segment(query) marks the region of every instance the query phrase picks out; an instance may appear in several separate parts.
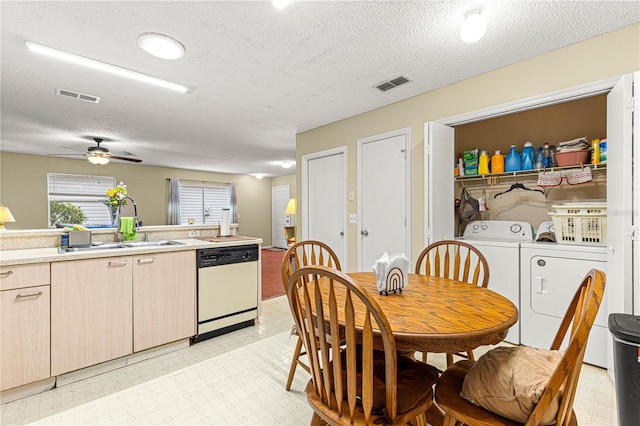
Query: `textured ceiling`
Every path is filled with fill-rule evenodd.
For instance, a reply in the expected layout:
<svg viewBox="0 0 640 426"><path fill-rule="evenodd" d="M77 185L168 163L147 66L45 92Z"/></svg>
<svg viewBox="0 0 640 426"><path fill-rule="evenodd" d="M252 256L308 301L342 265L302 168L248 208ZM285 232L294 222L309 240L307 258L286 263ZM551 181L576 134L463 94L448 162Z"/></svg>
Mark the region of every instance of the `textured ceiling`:
<svg viewBox="0 0 640 426"><path fill-rule="evenodd" d="M93 137L101 137L112 151L133 152L147 165L242 174L265 173L268 177L293 173L278 166L282 160L295 160L295 134L466 79L640 21L640 1L482 1L488 22L487 35L473 46L460 41L458 33L464 10L480 1L298 1L279 11L268 1L201 1L197 2L109 1L1 1L1 23L1 151L43 155L75 152L65 147L85 150ZM191 92L182 94L90 70L32 53L25 48L24 41L29 40L190 86ZM188 53L176 62L151 57L137 46L137 36L144 32L161 32L182 41ZM414 81L382 94L372 86L401 74ZM100 103L95 104L55 95L56 87L101 97Z"/></svg>

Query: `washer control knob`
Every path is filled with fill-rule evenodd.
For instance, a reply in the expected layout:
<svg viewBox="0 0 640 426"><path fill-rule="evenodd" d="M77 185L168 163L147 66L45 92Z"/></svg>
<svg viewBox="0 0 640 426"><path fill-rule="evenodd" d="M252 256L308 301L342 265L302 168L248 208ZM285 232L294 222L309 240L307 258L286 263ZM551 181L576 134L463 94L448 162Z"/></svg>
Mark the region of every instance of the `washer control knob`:
<svg viewBox="0 0 640 426"><path fill-rule="evenodd" d="M473 230L477 231L479 229L479 225L475 224L474 224L472 228Z"/></svg>
<svg viewBox="0 0 640 426"><path fill-rule="evenodd" d="M521 225L517 224L513 224L512 226L511 224L510 231L513 233L519 233L522 229Z"/></svg>
<svg viewBox="0 0 640 426"><path fill-rule="evenodd" d="M482 230L487 230L488 228L489 227L485 224L486 225L482 225Z"/></svg>

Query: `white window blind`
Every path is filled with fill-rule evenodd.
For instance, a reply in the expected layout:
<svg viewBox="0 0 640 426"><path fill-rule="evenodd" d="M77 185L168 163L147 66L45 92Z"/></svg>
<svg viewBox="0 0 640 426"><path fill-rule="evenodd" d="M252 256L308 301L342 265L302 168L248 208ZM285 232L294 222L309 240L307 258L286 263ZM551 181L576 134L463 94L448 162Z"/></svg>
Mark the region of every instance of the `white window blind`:
<svg viewBox="0 0 640 426"><path fill-rule="evenodd" d="M221 211L224 208L230 208L230 189L229 184L202 182L198 182L180 181L180 210L181 224L220 225Z"/></svg>
<svg viewBox="0 0 640 426"><path fill-rule="evenodd" d="M106 191L111 188L115 187L115 177L62 174L54 173L47 174L48 196L49 201L67 202L81 208L87 217L85 225L104 225L110 223L110 216L107 208L102 202L106 197Z"/></svg>

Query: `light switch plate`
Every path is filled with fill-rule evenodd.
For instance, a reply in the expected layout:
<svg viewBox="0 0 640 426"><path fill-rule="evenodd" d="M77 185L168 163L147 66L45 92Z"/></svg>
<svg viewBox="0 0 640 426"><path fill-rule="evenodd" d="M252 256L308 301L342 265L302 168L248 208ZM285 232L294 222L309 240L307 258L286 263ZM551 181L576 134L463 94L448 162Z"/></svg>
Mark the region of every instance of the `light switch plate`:
<svg viewBox="0 0 640 426"><path fill-rule="evenodd" d="M188 237L196 237L200 236L200 234L199 230L191 230L188 235L190 236Z"/></svg>
<svg viewBox="0 0 640 426"><path fill-rule="evenodd" d="M349 217L349 223L354 224L358 223L357 222L357 214L350 214Z"/></svg>

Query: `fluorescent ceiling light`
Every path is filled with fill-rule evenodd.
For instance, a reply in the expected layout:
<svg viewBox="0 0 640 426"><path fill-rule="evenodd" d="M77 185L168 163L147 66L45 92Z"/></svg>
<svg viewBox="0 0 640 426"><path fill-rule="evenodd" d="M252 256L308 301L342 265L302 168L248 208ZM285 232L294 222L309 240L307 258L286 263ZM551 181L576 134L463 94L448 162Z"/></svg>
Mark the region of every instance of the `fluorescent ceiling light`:
<svg viewBox="0 0 640 426"><path fill-rule="evenodd" d="M463 41L467 43L472 43L476 42L482 38L486 32L487 26L486 20L482 14L484 9L483 6L478 5L466 10L464 14L465 19L460 28L460 36Z"/></svg>
<svg viewBox="0 0 640 426"><path fill-rule="evenodd" d="M164 59L174 60L184 57L186 52L185 47L178 41L166 35L158 33L149 32L141 34L138 38L138 43L141 48L151 55Z"/></svg>
<svg viewBox="0 0 640 426"><path fill-rule="evenodd" d="M274 7L281 10L285 8L292 0L273 0L272 3Z"/></svg>
<svg viewBox="0 0 640 426"><path fill-rule="evenodd" d="M93 164L100 165L104 165L106 164L110 161L109 157L102 154L101 154L96 153L88 157L88 161Z"/></svg>
<svg viewBox="0 0 640 426"><path fill-rule="evenodd" d="M25 45L29 50L69 62L131 79L184 93L188 92L188 86L175 83L145 74L82 56L74 54L50 47L29 41L25 41Z"/></svg>

